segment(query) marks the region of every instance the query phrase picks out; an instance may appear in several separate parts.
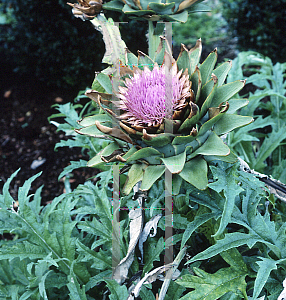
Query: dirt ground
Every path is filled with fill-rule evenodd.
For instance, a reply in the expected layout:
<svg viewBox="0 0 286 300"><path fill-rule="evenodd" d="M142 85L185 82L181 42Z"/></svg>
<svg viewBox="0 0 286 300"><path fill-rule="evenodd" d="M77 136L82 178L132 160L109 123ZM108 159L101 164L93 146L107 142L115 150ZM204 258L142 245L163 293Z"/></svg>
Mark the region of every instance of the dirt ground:
<svg viewBox="0 0 286 300"><path fill-rule="evenodd" d="M0 104L0 190L6 181L16 170L21 169L16 178L12 183L10 190L13 197L17 197L18 188L30 177L42 171L42 175L33 183L31 190L32 194L37 188L43 185L42 198L43 204L47 203L64 191L64 182L58 182L58 176L71 160L88 159L88 157L81 153L80 149L59 148L57 152L54 151L55 144L65 137L62 132L56 132L56 127L48 122L47 118L52 114L58 112L50 106L58 102L65 103L73 101L76 95L76 91L62 91L58 89L49 87L31 78L19 78L11 72L1 70ZM84 168L73 172L73 176L70 180L73 188L96 174L96 169ZM43 163L35 168L35 162Z"/></svg>

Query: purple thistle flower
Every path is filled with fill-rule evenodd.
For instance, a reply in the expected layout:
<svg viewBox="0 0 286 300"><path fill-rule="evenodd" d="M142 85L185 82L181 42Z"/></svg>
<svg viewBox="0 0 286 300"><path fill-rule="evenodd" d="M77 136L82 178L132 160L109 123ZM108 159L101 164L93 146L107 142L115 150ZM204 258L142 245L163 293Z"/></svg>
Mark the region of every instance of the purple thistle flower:
<svg viewBox="0 0 286 300"><path fill-rule="evenodd" d="M125 87L119 87L118 99L120 99L119 103L119 107L124 113L119 117L122 119L127 121L130 125L140 127L152 126L157 127L164 122L166 115L166 94L167 92L166 81L171 79L170 86L172 90L171 104L172 112L184 108L187 104L186 99L191 96L190 89L190 84L187 73L182 74L182 70L178 72L176 63L175 63L169 71L164 64L160 67L156 63L152 71L145 67L143 71L138 69L134 73L133 77L125 79Z"/></svg>

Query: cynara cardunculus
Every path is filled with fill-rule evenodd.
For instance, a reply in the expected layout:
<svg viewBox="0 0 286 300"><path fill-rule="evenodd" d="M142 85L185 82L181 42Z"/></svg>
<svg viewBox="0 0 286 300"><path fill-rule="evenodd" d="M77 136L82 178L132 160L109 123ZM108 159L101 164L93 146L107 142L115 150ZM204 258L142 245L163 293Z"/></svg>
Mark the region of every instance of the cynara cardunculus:
<svg viewBox="0 0 286 300"><path fill-rule="evenodd" d="M233 114L237 109L247 104L247 100L237 100L232 97L243 88L245 81L236 81L228 84L224 84L227 74L231 67L231 62L226 62L214 69L217 58L217 50L213 51L202 64L199 64L201 52L201 41L198 39L196 46L189 50L183 45L177 60L173 59L166 39L162 38L154 60L140 52L138 58L127 50L125 64L119 66L112 76L106 72L97 75L93 84L93 90L86 91L86 95L95 101L107 113L88 117L79 123L84 127L77 132L94 136L104 133L114 140L87 164L97 167L104 162L120 161L125 163L129 169L124 191L127 195L138 181L142 181L141 190L148 190L159 177L168 169L173 175L174 193L178 190L183 179L200 189L206 189L208 182L208 162L214 160L221 160L234 163L236 157L220 137L237 127L245 125L251 122L252 118ZM117 77L117 88L115 83Z"/></svg>
<svg viewBox="0 0 286 300"><path fill-rule="evenodd" d="M178 72L176 63L175 62L169 71L169 68L163 65L160 68L156 62L152 71L146 66L143 71L138 68L135 70L133 77L125 79L125 87L120 86L117 95L120 100L119 103L119 107L124 113L120 115L120 119L127 123L137 130L141 130L145 129L150 132L154 131L154 128L159 128L163 131L164 129L163 124L166 117L174 120L178 120L184 108L186 108L189 102L193 100L193 94L191 91L191 86L188 73L181 70ZM168 117L168 107L166 107L168 89L166 85L170 84L170 97L171 101L169 109L170 111Z"/></svg>

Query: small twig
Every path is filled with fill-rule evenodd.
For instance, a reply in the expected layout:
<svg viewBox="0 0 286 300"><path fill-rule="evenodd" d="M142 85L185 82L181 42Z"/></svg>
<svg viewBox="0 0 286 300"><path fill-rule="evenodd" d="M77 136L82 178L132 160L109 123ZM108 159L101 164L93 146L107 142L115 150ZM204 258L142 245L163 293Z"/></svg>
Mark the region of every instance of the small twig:
<svg viewBox="0 0 286 300"><path fill-rule="evenodd" d="M266 187L269 189L270 193L274 194L277 198L284 202L286 202L286 185L277 180L273 179L268 176L264 174L262 174L251 169L250 168L249 166L245 161L238 157L238 158L240 162L240 170L254 175L261 181L265 183Z"/></svg>

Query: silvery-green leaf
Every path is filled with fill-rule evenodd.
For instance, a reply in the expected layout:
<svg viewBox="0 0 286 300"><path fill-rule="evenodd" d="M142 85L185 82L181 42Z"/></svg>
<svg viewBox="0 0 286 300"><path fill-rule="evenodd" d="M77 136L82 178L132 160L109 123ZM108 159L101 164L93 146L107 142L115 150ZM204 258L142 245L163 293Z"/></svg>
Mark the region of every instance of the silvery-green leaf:
<svg viewBox="0 0 286 300"><path fill-rule="evenodd" d="M213 107L218 107L220 103L227 101L237 93L244 87L245 83L245 81L238 80L221 86L217 88L216 92L213 98L211 105Z"/></svg>
<svg viewBox="0 0 286 300"><path fill-rule="evenodd" d="M156 180L162 176L165 170L165 166L163 165L159 165L153 166L155 165L149 165L146 169L143 176L142 183L141 187L139 188L143 191L149 190Z"/></svg>
<svg viewBox="0 0 286 300"><path fill-rule="evenodd" d="M116 142L112 142L102 150L95 156L90 160L88 162L87 166L93 167L98 166L98 165L103 163L101 156L106 156L110 155L116 150L120 148L118 144Z"/></svg>
<svg viewBox="0 0 286 300"><path fill-rule="evenodd" d="M247 105L248 105L249 101L250 100L244 99L235 99L233 98L228 101L229 103L229 108L226 113L228 114L232 114L236 112L239 109Z"/></svg>
<svg viewBox="0 0 286 300"><path fill-rule="evenodd" d="M236 128L247 125L254 121L254 120L252 117L236 115L237 114L224 114L220 119L214 126L214 130L218 135L222 135L231 131Z"/></svg>
<svg viewBox="0 0 286 300"><path fill-rule="evenodd" d="M186 158L186 151L183 152L183 153L170 157L165 158L161 158L167 169L173 174L177 174L181 172L184 166Z"/></svg>
<svg viewBox="0 0 286 300"><path fill-rule="evenodd" d="M232 62L230 61L226 61L214 70L213 69L213 74L215 74L217 76L218 80L218 86L221 86L224 82L228 73L232 66Z"/></svg>
<svg viewBox="0 0 286 300"><path fill-rule="evenodd" d="M109 122L111 121L110 117L106 114L97 114L95 115L86 117L79 121L78 122L79 125L83 127L90 126L95 124L95 121L104 122Z"/></svg>
<svg viewBox="0 0 286 300"><path fill-rule="evenodd" d="M190 158L194 157L198 155L212 155L225 156L229 154L230 154L230 150L228 146L227 145L223 143L222 139L219 137L213 132L211 132L206 142L190 155Z"/></svg>
<svg viewBox="0 0 286 300"><path fill-rule="evenodd" d="M211 52L201 65L199 68L201 73L202 86L203 85L210 79L210 78L215 65L217 60L217 49L215 49L215 50Z"/></svg>
<svg viewBox="0 0 286 300"><path fill-rule="evenodd" d="M131 162L134 161L147 157L149 157L154 155L161 156L161 153L157 150L153 148L149 147L145 147L147 148L142 148L139 150L133 153L127 160L127 162Z"/></svg>

